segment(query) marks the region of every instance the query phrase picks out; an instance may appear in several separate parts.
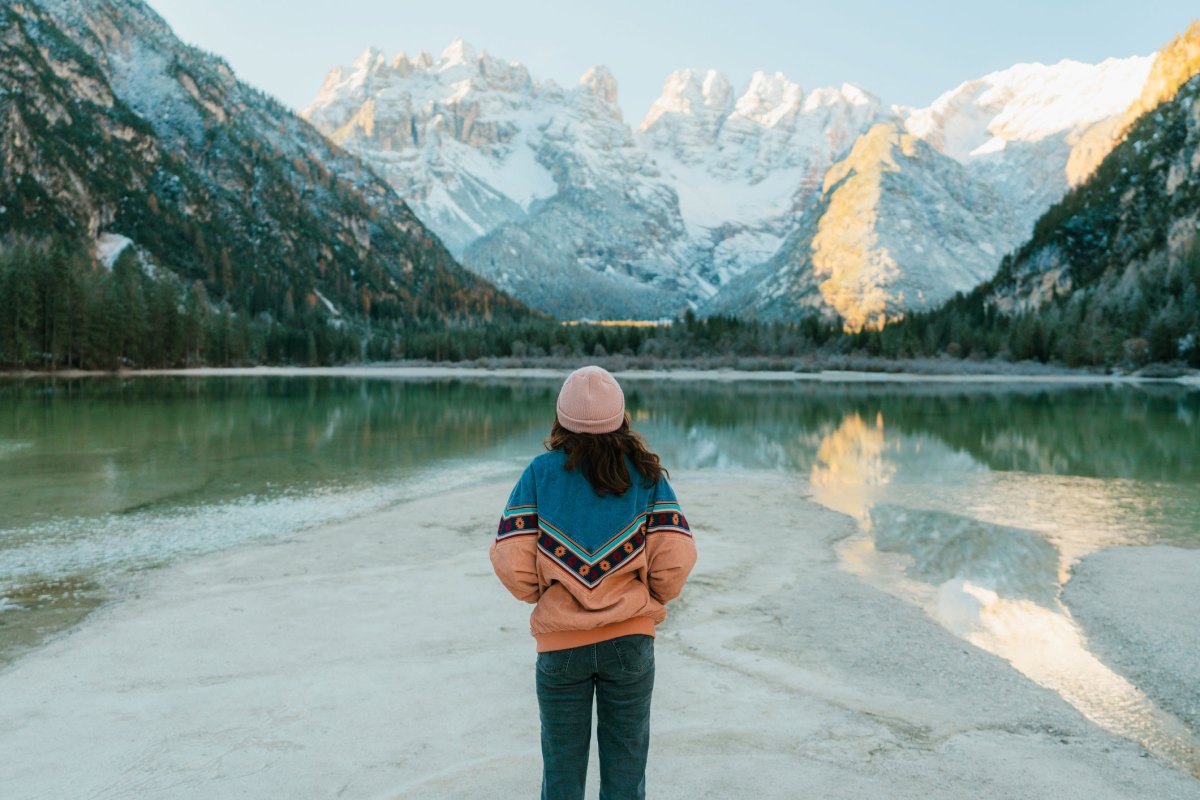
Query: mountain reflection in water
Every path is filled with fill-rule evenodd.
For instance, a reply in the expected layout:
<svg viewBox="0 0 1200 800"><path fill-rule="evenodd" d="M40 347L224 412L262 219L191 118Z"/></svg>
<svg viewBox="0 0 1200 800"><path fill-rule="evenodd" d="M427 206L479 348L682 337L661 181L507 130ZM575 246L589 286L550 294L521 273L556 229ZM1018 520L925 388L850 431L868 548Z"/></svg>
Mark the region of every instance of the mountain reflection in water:
<svg viewBox="0 0 1200 800"><path fill-rule="evenodd" d="M1004 505L1003 519L1030 522L1034 527L1020 527L993 520L998 498L988 499L992 473L928 437L886 432L882 412L869 425L858 412L849 414L822 440L809 476L816 501L858 519L860 531L838 548L844 567L878 587L917 604L949 630L973 644L1005 659L1030 679L1059 693L1089 719L1200 776L1200 739L1177 718L1154 704L1146 695L1088 651L1084 637L1059 598L1071 561L1097 547L1139 541L1119 541L1123 513L1137 508L1128 498L1095 480L1057 480L1038 475L1009 474L998 493L1012 499L1024 496L1031 502Z"/></svg>

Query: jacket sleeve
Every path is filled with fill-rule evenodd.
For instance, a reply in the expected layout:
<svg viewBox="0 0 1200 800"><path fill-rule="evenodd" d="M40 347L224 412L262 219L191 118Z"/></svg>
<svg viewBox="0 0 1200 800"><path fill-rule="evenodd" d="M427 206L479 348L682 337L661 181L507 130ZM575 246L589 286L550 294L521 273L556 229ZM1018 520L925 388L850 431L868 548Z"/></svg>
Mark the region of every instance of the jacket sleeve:
<svg viewBox="0 0 1200 800"><path fill-rule="evenodd" d="M496 534L490 546L489 554L495 572L503 584L516 598L529 603L537 603L541 590L536 570L536 546L538 530L536 491L532 467L528 467L513 488L500 520Z"/></svg>
<svg viewBox="0 0 1200 800"><path fill-rule="evenodd" d="M661 478L655 488L647 514L646 541L649 589L651 596L659 602L665 604L679 595L685 582L695 563L697 555L692 533L673 490L665 478Z"/></svg>

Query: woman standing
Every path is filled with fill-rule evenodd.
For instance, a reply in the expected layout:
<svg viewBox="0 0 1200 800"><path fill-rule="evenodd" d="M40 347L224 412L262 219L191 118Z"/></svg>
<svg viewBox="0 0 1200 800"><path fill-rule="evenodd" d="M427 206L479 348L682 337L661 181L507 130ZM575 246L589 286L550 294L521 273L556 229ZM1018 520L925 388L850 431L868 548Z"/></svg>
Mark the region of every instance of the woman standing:
<svg viewBox="0 0 1200 800"><path fill-rule="evenodd" d="M530 462L510 495L489 553L497 575L515 597L537 605L530 616L531 632L537 642L536 685L540 716L543 763L542 800L583 800L589 752L592 704L595 695L602 800L640 800L645 797L645 771L649 742L649 711L654 678L654 631L667 615L665 604L679 594L696 558L693 537L658 457L631 428L621 387L605 369L591 365L573 372L562 385L546 452Z"/></svg>

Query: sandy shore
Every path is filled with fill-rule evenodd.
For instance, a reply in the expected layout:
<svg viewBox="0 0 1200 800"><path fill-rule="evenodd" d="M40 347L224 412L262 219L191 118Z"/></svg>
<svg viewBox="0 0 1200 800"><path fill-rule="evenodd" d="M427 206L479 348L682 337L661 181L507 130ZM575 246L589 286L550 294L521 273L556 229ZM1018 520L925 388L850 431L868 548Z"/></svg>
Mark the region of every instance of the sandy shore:
<svg viewBox="0 0 1200 800"><path fill-rule="evenodd" d="M1200 730L1200 565L1200 551L1166 546L1110 548L1088 555L1072 569L1072 579L1064 586L1063 598L1088 638L1090 650L1149 695L1154 701L1186 722L1194 730Z"/></svg>
<svg viewBox="0 0 1200 800"><path fill-rule="evenodd" d="M436 495L269 545L247 546L144 575L132 597L0 673L0 784L5 798L530 798L537 794L541 771L528 606L513 600L494 578L485 552L510 484L504 482ZM1094 726L1053 693L1026 680L1007 664L955 637L920 612L839 569L833 546L853 529L852 520L808 502L804 482L775 475L679 475L673 481L696 529L701 560L659 634L648 788L652 798L1033 799L1200 798L1200 782ZM597 791L594 759L589 798Z"/></svg>
<svg viewBox="0 0 1200 800"><path fill-rule="evenodd" d="M940 373L827 370L808 372L764 370L707 369L678 369L644 370L613 370L620 380L650 380L738 382L905 383L1091 385L1162 383L1200 386L1200 375L1175 378L1150 378L1133 375L1103 375L1080 372ZM61 378L93 377L184 376L200 377L293 376L316 376L397 379L480 378L561 379L570 372L569 368L489 368L474 366L408 366L365 365L328 367L288 367L278 366L172 369L153 369L113 372L76 370L63 370L53 373L27 371L0 373L0 377L30 378L55 376Z"/></svg>

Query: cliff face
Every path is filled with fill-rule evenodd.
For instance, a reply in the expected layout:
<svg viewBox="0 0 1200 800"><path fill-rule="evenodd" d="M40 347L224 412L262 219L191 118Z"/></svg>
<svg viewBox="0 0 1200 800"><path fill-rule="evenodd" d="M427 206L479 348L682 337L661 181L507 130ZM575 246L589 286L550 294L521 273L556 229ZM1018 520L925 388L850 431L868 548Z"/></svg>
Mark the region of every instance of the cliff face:
<svg viewBox="0 0 1200 800"><path fill-rule="evenodd" d="M374 166L472 269L560 317L665 317L687 308L789 318L814 311L856 318L854 325L927 305L994 273L1003 253L1028 237L1034 220L1068 188L1067 162L1092 128L1109 123L1142 91L1150 58L1112 59L1101 64L1022 65L960 85L924 109L890 107L853 85L807 91L781 74L756 73L739 92L716 70L676 70L635 132L620 116L616 83L606 69L594 68L571 90L535 80L520 63L502 61L457 41L438 57L365 53L351 67L334 69L305 115L320 129ZM888 167L870 207L871 229L823 237L832 250L870 241L862 252L830 260L811 251L820 213L834 209L825 231L838 229L837 213L865 201L849 188L831 196L831 170L872 172L867 153L880 148L869 133L881 122L921 144ZM919 186L933 206L919 209L903 194ZM826 284L830 296L809 290ZM933 184L951 181L940 195ZM820 273L801 274L809 263Z"/></svg>
<svg viewBox="0 0 1200 800"><path fill-rule="evenodd" d="M783 315L790 307L833 308L849 329L878 328L908 309L934 307L955 292L968 290L991 275L990 262L1014 243L1008 207L994 191L972 180L963 166L894 124L879 124L858 140L849 155L828 171L821 196L810 213L816 223L799 230L764 268L751 274L733 302L769 316Z"/></svg>

